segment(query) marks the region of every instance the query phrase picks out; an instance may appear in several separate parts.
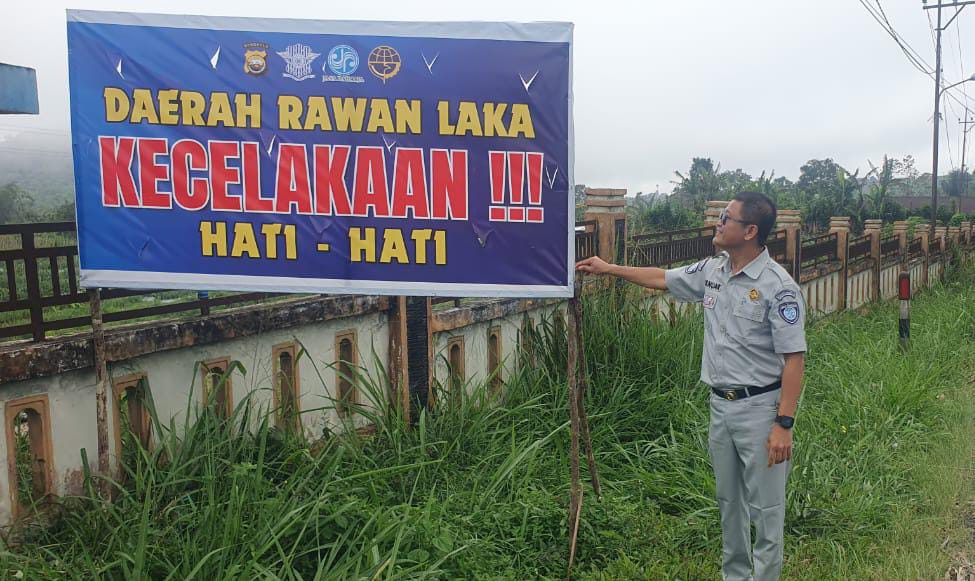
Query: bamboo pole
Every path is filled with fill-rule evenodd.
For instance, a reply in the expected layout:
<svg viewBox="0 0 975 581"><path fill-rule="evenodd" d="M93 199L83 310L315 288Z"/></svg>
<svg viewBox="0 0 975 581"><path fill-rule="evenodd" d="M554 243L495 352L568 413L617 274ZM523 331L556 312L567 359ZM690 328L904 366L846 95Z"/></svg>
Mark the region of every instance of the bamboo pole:
<svg viewBox="0 0 975 581"><path fill-rule="evenodd" d="M583 498L583 490L581 485L579 456L581 439L584 444L591 481L597 499L601 497L601 489L594 457L588 418L584 403L584 399L588 386L583 337L582 333L583 313L581 301L582 276L577 274L574 289L574 295L569 301L567 317L568 321L567 330L568 337L567 376L571 438L570 451L570 498L568 519L569 547L567 578L571 577L577 545Z"/></svg>
<svg viewBox="0 0 975 581"><path fill-rule="evenodd" d="M110 467L109 462L109 445L107 411L107 393L109 389L109 382L105 349L105 341L100 292L98 288L92 288L88 290L92 324L93 361L96 375L96 415L98 471L101 479L98 489L103 499L108 499Z"/></svg>
<svg viewBox="0 0 975 581"><path fill-rule="evenodd" d="M568 320L568 346L567 365L568 401L571 439L570 450L570 496L568 520L569 540L568 566L566 576L570 578L576 551L579 519L581 515L582 497L582 489L580 481L579 451L580 433L580 418L577 394L577 372L578 344L575 338L578 331L576 318L573 314L575 308L570 304ZM574 296L569 303L576 301Z"/></svg>
<svg viewBox="0 0 975 581"><path fill-rule="evenodd" d="M575 340L577 344L578 371L577 386L577 402L580 421L581 437L584 445L592 486L597 499L601 499L601 489L593 451L589 423L584 401L588 388L588 374L582 329L583 317L582 302L573 297L572 302L572 315L575 319ZM577 275L575 295L579 296L581 292L581 274Z"/></svg>

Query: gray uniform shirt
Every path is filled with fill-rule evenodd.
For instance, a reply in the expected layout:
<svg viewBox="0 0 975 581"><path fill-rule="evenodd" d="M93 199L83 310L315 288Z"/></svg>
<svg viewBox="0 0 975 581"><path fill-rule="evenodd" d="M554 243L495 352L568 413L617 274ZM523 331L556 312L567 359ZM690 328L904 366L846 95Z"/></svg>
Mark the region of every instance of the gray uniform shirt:
<svg viewBox="0 0 975 581"><path fill-rule="evenodd" d="M781 379L784 368L784 354L807 351L804 330L805 306L800 288L784 268L774 261L765 250L737 274L732 277L730 258L724 253L689 266L666 270L665 275L668 291L681 301L703 303L705 328L701 381L713 387L725 389L730 388L765 386Z"/></svg>

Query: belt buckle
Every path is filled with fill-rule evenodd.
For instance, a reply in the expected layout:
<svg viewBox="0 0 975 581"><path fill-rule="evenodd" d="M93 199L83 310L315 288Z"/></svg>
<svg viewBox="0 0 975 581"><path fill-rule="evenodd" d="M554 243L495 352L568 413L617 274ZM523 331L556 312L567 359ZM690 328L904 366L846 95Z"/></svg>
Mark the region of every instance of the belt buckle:
<svg viewBox="0 0 975 581"><path fill-rule="evenodd" d="M726 392L725 391L724 398L729 401L733 401L737 399L737 395L735 391L736 390L730 390Z"/></svg>

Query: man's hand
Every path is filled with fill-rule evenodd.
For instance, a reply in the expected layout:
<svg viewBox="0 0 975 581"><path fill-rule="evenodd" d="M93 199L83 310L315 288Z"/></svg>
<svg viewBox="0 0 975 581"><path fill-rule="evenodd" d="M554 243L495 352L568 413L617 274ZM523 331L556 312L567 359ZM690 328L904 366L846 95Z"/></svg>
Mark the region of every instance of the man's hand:
<svg viewBox="0 0 975 581"><path fill-rule="evenodd" d="M577 262L576 269L580 271L595 274L605 274L609 272L613 265L606 262L597 256L594 256Z"/></svg>
<svg viewBox="0 0 975 581"><path fill-rule="evenodd" d="M787 460L791 460L793 444L792 437L792 430L786 429L778 424L773 424L772 429L767 442L768 454L768 467L771 468L774 464L778 464Z"/></svg>

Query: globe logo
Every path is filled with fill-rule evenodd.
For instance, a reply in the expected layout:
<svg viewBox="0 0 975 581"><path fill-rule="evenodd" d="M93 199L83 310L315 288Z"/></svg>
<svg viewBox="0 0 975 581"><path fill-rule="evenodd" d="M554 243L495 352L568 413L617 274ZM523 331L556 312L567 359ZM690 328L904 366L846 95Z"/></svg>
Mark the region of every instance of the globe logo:
<svg viewBox="0 0 975 581"><path fill-rule="evenodd" d="M371 72L385 83L389 79L396 75L399 71L401 67L401 61L399 53L391 47L383 45L375 48L370 53L368 59L368 66Z"/></svg>
<svg viewBox="0 0 975 581"><path fill-rule="evenodd" d="M351 75L356 71L359 65L359 55L353 48L347 45L337 45L330 50L327 57L327 63L332 72L337 75Z"/></svg>

